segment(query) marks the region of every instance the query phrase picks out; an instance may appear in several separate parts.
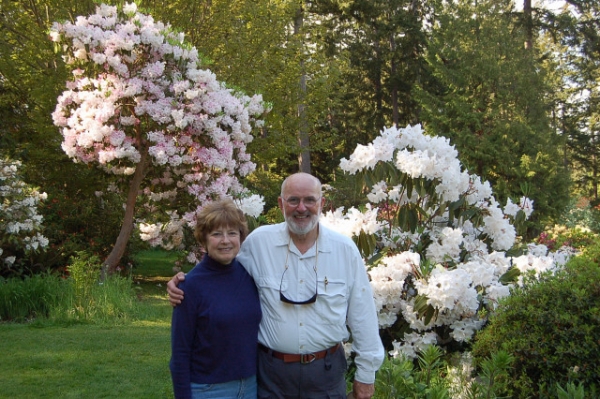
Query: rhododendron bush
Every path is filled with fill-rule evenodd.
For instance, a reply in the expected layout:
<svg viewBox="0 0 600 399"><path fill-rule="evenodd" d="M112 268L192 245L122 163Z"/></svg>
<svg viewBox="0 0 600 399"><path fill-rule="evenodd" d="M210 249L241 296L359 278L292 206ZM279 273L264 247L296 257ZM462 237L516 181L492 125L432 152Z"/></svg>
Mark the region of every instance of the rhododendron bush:
<svg viewBox="0 0 600 399"><path fill-rule="evenodd" d="M0 158L0 276L21 275L27 266L23 258L32 253L46 249L49 240L41 234L43 217L37 213L37 209L41 201L46 199L47 195L30 186L22 180L18 170L21 165L20 161L15 161L8 159Z"/></svg>
<svg viewBox="0 0 600 399"><path fill-rule="evenodd" d="M108 173L127 178L128 189L123 228L113 252L105 262L114 267L119 260L136 220L141 230L141 237L152 244L172 248L181 245L184 226L194 227L196 213L205 203L217 197L230 196L243 202L249 199L251 204L242 208L254 213L262 211L262 199L250 195L238 179L253 171L255 166L246 150L247 144L252 141L251 129L262 125L261 117L266 111L260 95L249 96L228 88L208 69L204 69L197 50L185 42L183 34L177 33L170 27L138 11L135 4L126 4L121 8L100 4L93 15L77 17L76 22L54 23L49 36L64 53L64 60L73 74L59 98L52 119L63 135L62 149L76 162L95 164ZM134 213L135 201L144 205L140 212Z"/></svg>
<svg viewBox="0 0 600 399"><path fill-rule="evenodd" d="M516 235L515 224L527 219L533 210L533 202L525 196L515 203L509 199L503 207L495 198L490 184L465 170L458 159L458 154L447 138L426 136L420 125L399 129L395 127L385 129L371 144L358 146L349 159L341 159L341 169L363 180L368 202L363 209L338 210L326 212L322 219L325 224L355 239L367 261L379 316L380 328L389 332L394 340L392 355L402 354L412 358L428 344L459 344L470 340L486 321L486 310L493 309L500 298L509 295L511 284L517 284L524 273L540 273L553 270L564 264L571 254L566 248L550 254L545 246L531 244L518 255L509 251L515 246Z"/></svg>

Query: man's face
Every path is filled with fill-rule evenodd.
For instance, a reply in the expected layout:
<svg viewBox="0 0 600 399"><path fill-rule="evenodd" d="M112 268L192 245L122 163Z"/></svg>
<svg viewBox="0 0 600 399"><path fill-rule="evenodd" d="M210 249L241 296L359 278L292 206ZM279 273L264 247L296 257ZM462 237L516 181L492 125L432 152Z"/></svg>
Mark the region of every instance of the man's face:
<svg viewBox="0 0 600 399"><path fill-rule="evenodd" d="M301 235L305 235L315 229L318 223L324 200L321 195L318 184L315 180L306 176L295 176L288 181L284 189L283 196L279 198L279 204L289 229L294 234Z"/></svg>

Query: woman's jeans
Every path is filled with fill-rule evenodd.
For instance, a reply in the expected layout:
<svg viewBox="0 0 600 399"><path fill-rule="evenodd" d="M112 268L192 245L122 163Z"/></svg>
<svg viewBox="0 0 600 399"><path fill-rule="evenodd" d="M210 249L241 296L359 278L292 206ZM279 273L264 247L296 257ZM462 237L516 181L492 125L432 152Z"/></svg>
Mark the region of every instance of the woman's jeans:
<svg viewBox="0 0 600 399"><path fill-rule="evenodd" d="M235 380L223 383L213 384L203 384L191 383L192 397L194 399L257 399L257 386L256 375L245 379Z"/></svg>

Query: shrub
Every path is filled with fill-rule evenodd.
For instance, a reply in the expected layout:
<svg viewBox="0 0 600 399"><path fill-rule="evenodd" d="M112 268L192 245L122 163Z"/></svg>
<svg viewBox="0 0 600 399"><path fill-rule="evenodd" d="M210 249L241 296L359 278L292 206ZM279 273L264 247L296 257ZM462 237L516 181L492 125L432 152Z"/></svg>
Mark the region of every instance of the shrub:
<svg viewBox="0 0 600 399"><path fill-rule="evenodd" d="M571 247L578 251L580 251L587 247L592 246L598 239L598 234L588 230L578 227L574 227L570 228L563 225L556 225L545 232L541 233L536 241L541 244L546 245L551 250L555 250L564 246Z"/></svg>
<svg viewBox="0 0 600 399"><path fill-rule="evenodd" d="M125 278L118 275L109 275L105 280L100 281L101 260L96 256L85 252L79 252L71 258L71 263L67 268L69 272L68 289L63 294L63 300L49 313L49 318L55 321L74 322L89 322L112 323L135 318L138 304L138 300L134 291L131 278Z"/></svg>
<svg viewBox="0 0 600 399"><path fill-rule="evenodd" d="M56 275L50 274L38 274L30 277L5 279L0 277L0 321L14 321L21 322L37 317L43 317L47 316L51 309L57 305L60 301L64 290L68 288L66 282Z"/></svg>
<svg viewBox="0 0 600 399"><path fill-rule="evenodd" d="M458 358L454 356L449 360L445 352L437 346L431 345L419 352L416 359L411 359L404 355L386 358L377 374L374 399L420 398L427 399L470 398L468 399L511 397L509 371L514 358L504 351L500 351L483 360L481 364L481 372L477 376L474 372L473 359L468 354L464 354Z"/></svg>
<svg viewBox="0 0 600 399"><path fill-rule="evenodd" d="M149 311L140 312L140 302L133 287L131 278L125 278L118 275L108 276L103 282L99 281L101 263L98 257L79 251L68 266L69 278L64 278L55 274L38 274L31 277L4 279L0 277L0 321L14 321L19 322L35 320L37 324L54 323L62 324L87 323L113 324L150 315Z"/></svg>
<svg viewBox="0 0 600 399"><path fill-rule="evenodd" d="M494 195L490 183L467 171L459 160L457 151L446 138L430 136L418 125L400 129L396 127L385 129L371 144L358 146L350 158L341 160L340 167L351 176L356 175L356 189L369 200L357 208L353 207L346 211L329 202L330 210L321 219L322 223L354 239L367 264L384 342L388 348L392 346L395 353L414 358L417 351L431 344L438 344L451 351L462 351L467 348L475 332L483 327L487 320L486 312L493 309L498 299L510 294L508 285L518 280L518 275L530 268L554 269L571 254L550 254L545 246L529 246L517 239L517 227L523 226L533 211L533 202L525 196L514 202L509 197L502 206ZM342 197L337 191L327 188L324 194L334 199Z"/></svg>
<svg viewBox="0 0 600 399"><path fill-rule="evenodd" d="M543 397L556 394L557 384L563 385L575 380L594 390L600 375L600 244L596 244L577 257L572 258L562 270L553 275L543 275L537 279L529 278L522 287L515 289L511 296L505 298L490 319L489 325L477 335L473 348L473 354L476 359L489 356L492 352L501 349L513 354L515 359L512 375L518 397Z"/></svg>
<svg viewBox="0 0 600 399"><path fill-rule="evenodd" d="M441 348L431 345L419 353L416 361L404 356L393 358L386 358L377 375L375 399L416 398L434 398L445 399L450 397L447 382L443 377L446 365L443 359L443 352Z"/></svg>

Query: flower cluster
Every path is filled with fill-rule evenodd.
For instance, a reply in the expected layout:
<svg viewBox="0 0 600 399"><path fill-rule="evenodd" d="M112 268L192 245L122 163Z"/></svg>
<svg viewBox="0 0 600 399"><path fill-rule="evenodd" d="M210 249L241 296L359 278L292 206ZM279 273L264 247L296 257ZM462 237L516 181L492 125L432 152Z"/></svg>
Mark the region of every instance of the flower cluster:
<svg viewBox="0 0 600 399"><path fill-rule="evenodd" d="M56 108L52 115L63 136L62 148L68 156L78 162L95 163L107 172L118 175L132 175L137 168L143 167L144 187L141 191L142 199L148 203L181 203L179 219L188 221L194 218L184 214L184 207L192 215L205 203L222 196L245 197L249 195L237 178L252 172L255 166L246 150L246 145L252 141L251 128L262 126L261 116L267 111L260 95L248 96L228 88L210 70L202 69L198 50L184 41L184 35L138 11L134 3L121 7L98 5L95 15L79 16L74 23L54 23L50 32L50 39L63 47L65 61L73 74L66 89L58 98ZM161 227L173 222L173 214L161 213L161 221L146 221ZM162 228L142 235L152 242L166 242L166 237L157 240L156 232L172 231ZM189 210L189 203L197 204L197 210ZM153 212L151 218L160 213Z"/></svg>
<svg viewBox="0 0 600 399"><path fill-rule="evenodd" d="M236 199L235 202L236 204L243 213L251 217L258 218L262 214L264 207L265 203L263 197L255 194L249 196L241 198Z"/></svg>
<svg viewBox="0 0 600 399"><path fill-rule="evenodd" d="M14 161L0 158L0 270L12 268L18 260L18 256L45 249L48 244L48 239L40 233L42 227L43 217L37 213L38 204L47 198L46 193L41 193L36 189L31 187L21 180L18 170L21 165L20 161Z"/></svg>
<svg viewBox="0 0 600 399"><path fill-rule="evenodd" d="M494 197L489 183L463 169L457 157L458 153L446 138L426 136L418 124L401 129L394 127L386 129L369 145L359 145L349 159L342 159L340 167L347 173L369 175L369 180L378 182L370 187L365 213L351 208L344 216L342 208L324 215L322 222L339 231L357 237L361 232L375 235L379 246L374 250L387 256L368 266L381 328L388 328L402 322L410 331L394 343L392 354L413 357L428 344L468 341L487 322L481 308L493 309L500 298L510 295L510 284L517 283L519 273L550 271L564 263L573 254L565 251L549 255L546 246L530 247L527 254L513 258L505 252L514 246L516 238L515 221L529 218L534 203L524 196L517 204L509 200L503 208Z"/></svg>

